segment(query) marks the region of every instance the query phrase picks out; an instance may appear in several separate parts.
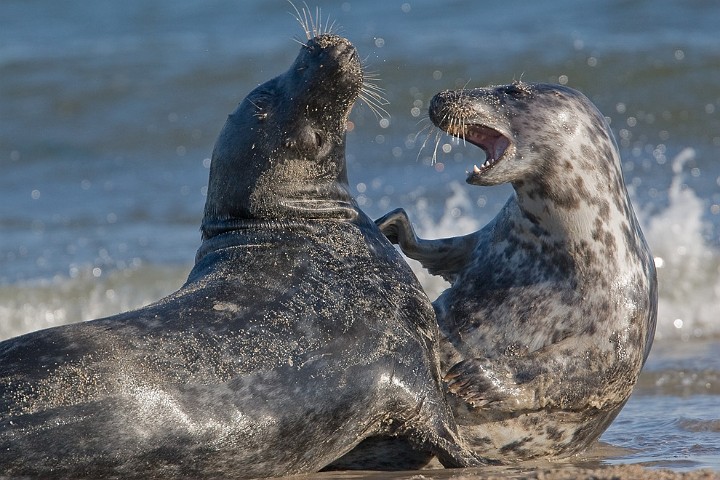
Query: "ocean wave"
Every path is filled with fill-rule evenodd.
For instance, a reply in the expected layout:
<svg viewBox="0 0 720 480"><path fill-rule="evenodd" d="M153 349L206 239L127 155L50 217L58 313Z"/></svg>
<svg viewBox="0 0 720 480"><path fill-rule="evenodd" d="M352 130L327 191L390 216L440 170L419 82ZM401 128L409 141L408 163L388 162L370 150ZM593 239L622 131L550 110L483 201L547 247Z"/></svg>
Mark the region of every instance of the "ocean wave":
<svg viewBox="0 0 720 480"><path fill-rule="evenodd" d="M695 151L689 148L680 152L673 160L673 178L669 190L669 204L667 208L654 215L644 211L637 212L641 225L654 256L658 272L659 298L656 340L715 337L720 335L720 323L717 316L720 309L720 251L711 245L704 234L708 228L703 219L705 205L695 192L684 184L685 175L684 166L695 158ZM458 184L452 186L452 195L447 199L443 216L437 221L427 214L426 200L420 199L410 211L420 236L427 238L437 238L461 235L476 230L487 222L489 218L474 218L469 215L456 216L456 212L473 212L473 203L465 190ZM441 278L430 275L416 261L408 261L432 300L450 285Z"/></svg>
<svg viewBox="0 0 720 480"><path fill-rule="evenodd" d="M709 243L704 234L706 227L703 220L704 204L694 191L684 186L684 165L695 158L695 150L688 148L679 153L673 161L673 177L669 190L669 207L653 217L639 215L646 236L654 255L658 272L659 294L657 339L717 336L720 332L718 313L720 309L720 251Z"/></svg>
<svg viewBox="0 0 720 480"><path fill-rule="evenodd" d="M710 338L720 336L720 322L716 319L720 307L720 252L705 239L706 226L703 220L704 202L690 189L683 185L684 172L683 166L694 158L694 150L683 150L673 161L674 175L669 191L669 205L665 210L653 215L639 210L638 215L656 260L659 282L659 302L656 340ZM106 316L144 306L174 291L184 282L191 266L173 267L143 263L129 268L98 272L98 266L73 267L69 275L58 275L49 279L26 280L0 286L0 340L38 329ZM475 203L464 186L458 182L450 184L451 193L445 201L444 212L439 218L432 217L427 198L419 198L409 210L420 235L426 238L436 238L460 235L477 230L491 219L491 214L483 212L474 217ZM416 261L408 260L430 298L434 299L450 285L443 278L430 275Z"/></svg>
<svg viewBox="0 0 720 480"><path fill-rule="evenodd" d="M96 266L73 267L69 276L57 275L49 279L28 280L10 284L0 285L0 340L37 330L91 319L100 318L141 307L162 298L180 287L187 277L190 267L177 267L143 264L129 268L105 272Z"/></svg>

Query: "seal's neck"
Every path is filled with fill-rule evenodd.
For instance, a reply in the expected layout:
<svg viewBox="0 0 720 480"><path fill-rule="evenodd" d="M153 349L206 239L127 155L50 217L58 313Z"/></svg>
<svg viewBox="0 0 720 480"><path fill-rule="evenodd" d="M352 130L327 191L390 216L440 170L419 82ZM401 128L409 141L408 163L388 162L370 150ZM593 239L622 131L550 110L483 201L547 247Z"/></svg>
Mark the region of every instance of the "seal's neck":
<svg viewBox="0 0 720 480"><path fill-rule="evenodd" d="M215 198L208 196L201 228L203 241L231 231L245 229L252 225L258 228L264 228L289 222L332 221L352 221L357 218L359 210L346 185L342 182L330 182L326 184L295 186L286 189L277 184L271 189L256 189L247 196L246 201L237 201L218 205Z"/></svg>
<svg viewBox="0 0 720 480"><path fill-rule="evenodd" d="M610 175L598 175L598 170L589 170L585 173L576 171L572 181L557 176L544 178L533 182L518 182L513 184L516 195L516 207L524 221L515 226L526 235L534 237L540 236L552 243L565 245L570 255L580 264L589 251L609 262L617 261L620 251L634 251L637 246L629 244L634 241L626 232L637 230L637 221L624 184L618 163L610 165Z"/></svg>
<svg viewBox="0 0 720 480"><path fill-rule="evenodd" d="M314 223L303 220L241 220L237 219L203 225L203 241L196 254L196 265L210 253L233 247L281 243L294 235L311 236L318 230L322 228L318 223Z"/></svg>

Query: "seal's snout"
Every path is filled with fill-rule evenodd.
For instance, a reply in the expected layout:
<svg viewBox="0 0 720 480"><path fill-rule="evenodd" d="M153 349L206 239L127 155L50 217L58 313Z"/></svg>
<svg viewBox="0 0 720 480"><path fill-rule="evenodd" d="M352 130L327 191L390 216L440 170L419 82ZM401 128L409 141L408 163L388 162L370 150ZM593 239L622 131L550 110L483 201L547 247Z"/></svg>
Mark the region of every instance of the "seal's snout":
<svg viewBox="0 0 720 480"><path fill-rule="evenodd" d="M325 34L314 37L307 43L315 43L318 47L323 48L328 48L342 46L348 47L352 47L352 44L346 39L338 35L330 34Z"/></svg>
<svg viewBox="0 0 720 480"><path fill-rule="evenodd" d="M308 41L306 46L310 52L322 57L326 57L337 63L338 66L342 67L346 65L360 65L359 59L356 48L350 41L340 36L332 34L324 34L313 38Z"/></svg>
<svg viewBox="0 0 720 480"><path fill-rule="evenodd" d="M322 34L309 39L303 46L293 66L290 70L290 76L302 77L303 81L296 84L299 90L296 94L296 100L320 107L341 100L346 109L342 111L343 115L349 114L349 109L361 90L363 82L362 66L356 49L350 41L340 36L332 34Z"/></svg>
<svg viewBox="0 0 720 480"><path fill-rule="evenodd" d="M443 130L446 130L445 126L449 121L449 107L453 102L456 97L456 92L447 90L448 91L443 91L435 95L431 100L429 108L429 117L432 123Z"/></svg>
<svg viewBox="0 0 720 480"><path fill-rule="evenodd" d="M449 131L454 128L467 123L477 116L479 103L474 100L475 94L475 90L446 90L435 95L431 100L429 108L429 116L432 122L439 128L453 135L457 135L457 132Z"/></svg>

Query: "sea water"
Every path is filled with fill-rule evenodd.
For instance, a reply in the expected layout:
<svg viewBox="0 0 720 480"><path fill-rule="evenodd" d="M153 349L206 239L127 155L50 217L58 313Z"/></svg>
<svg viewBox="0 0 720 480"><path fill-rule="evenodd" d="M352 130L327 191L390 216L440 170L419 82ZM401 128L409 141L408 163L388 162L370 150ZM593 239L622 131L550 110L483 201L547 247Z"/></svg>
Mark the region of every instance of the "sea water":
<svg viewBox="0 0 720 480"><path fill-rule="evenodd" d="M350 117L347 151L351 187L362 208L373 218L395 207L405 207L422 237L456 236L477 229L493 217L512 192L508 186L484 188L464 184L465 171L484 161L481 150L438 134L427 119L428 100L439 90L523 81L562 83L585 92L609 119L621 151L626 182L658 267L660 297L656 342L633 397L602 438L604 444L620 448L602 457L604 463L638 463L684 470L706 467L720 470L720 46L717 33L720 4L709 1L501 1L318 1L324 21L355 44L368 70L378 74L389 114L380 116L358 103ZM51 326L101 317L147 304L182 286L197 250L212 146L229 112L255 86L287 69L305 36L285 1L190 0L65 2L5 0L0 6L0 339ZM448 286L412 263L432 298Z"/></svg>

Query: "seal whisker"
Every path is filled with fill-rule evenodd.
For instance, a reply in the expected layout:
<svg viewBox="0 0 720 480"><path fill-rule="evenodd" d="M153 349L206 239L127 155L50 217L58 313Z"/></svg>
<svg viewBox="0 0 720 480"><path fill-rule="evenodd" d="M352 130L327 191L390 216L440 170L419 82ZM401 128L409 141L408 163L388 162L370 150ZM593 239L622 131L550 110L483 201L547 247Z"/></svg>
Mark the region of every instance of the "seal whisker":
<svg viewBox="0 0 720 480"><path fill-rule="evenodd" d="M330 16L328 15L325 20L325 25L323 29L323 33L325 34L329 34L332 32L333 28L335 25L335 21L330 22Z"/></svg>
<svg viewBox="0 0 720 480"><path fill-rule="evenodd" d="M379 118L389 118L391 114L382 106L390 103L382 97L371 92L366 91L363 86L358 98L367 105L374 114Z"/></svg>
<svg viewBox="0 0 720 480"><path fill-rule="evenodd" d="M414 135L413 141L417 141L419 135L424 132L423 131L432 129L432 123L427 123L425 126L421 127L419 131ZM423 117L415 124L419 126L420 124L425 122L429 122L429 118L427 117ZM431 133L430 131L427 133Z"/></svg>
<svg viewBox="0 0 720 480"><path fill-rule="evenodd" d="M321 10L319 6L315 6L315 17L316 35L314 36L319 36L323 34L323 30L322 15Z"/></svg>
<svg viewBox="0 0 720 480"><path fill-rule="evenodd" d="M312 17L312 14L308 10L308 5L304 2L303 14L306 24L308 28L309 36L311 38L316 36L316 32L314 24Z"/></svg>
<svg viewBox="0 0 720 480"><path fill-rule="evenodd" d="M317 37L323 34L322 29L322 15L320 7L318 5L315 9L315 15L314 18L309 7L306 2L303 2L305 11L306 10L309 17L310 26L311 26L313 37Z"/></svg>
<svg viewBox="0 0 720 480"><path fill-rule="evenodd" d="M305 34L306 40L316 37L334 32L336 27L336 21L331 19L329 15L323 20L322 12L320 8L316 7L314 16L306 2L303 2L303 6L301 10L294 4L292 0L288 0L295 13L289 12L296 20L299 23ZM296 40L302 45L305 45L304 42Z"/></svg>
<svg viewBox="0 0 720 480"><path fill-rule="evenodd" d="M369 83L363 83L363 92L366 96L370 97L374 100L380 105L385 105L389 104L389 103L384 96L384 90L376 85Z"/></svg>
<svg viewBox="0 0 720 480"><path fill-rule="evenodd" d="M422 143L417 155L416 161L419 161L422 152L426 146L427 142L431 136L433 131L431 122L420 129L416 134L413 141L417 141L417 139L423 131L427 131L425 138ZM426 117L418 121L421 122L426 120L430 120Z"/></svg>
<svg viewBox="0 0 720 480"><path fill-rule="evenodd" d="M452 133L451 138L457 138L457 136L453 134L458 131L460 126L461 121L460 117L456 116L457 115L452 115L450 118L450 125L452 128L453 135Z"/></svg>
<svg viewBox="0 0 720 480"><path fill-rule="evenodd" d="M363 84L362 93L363 94L378 105L386 105L389 103L381 94L376 91L372 90L367 84Z"/></svg>
<svg viewBox="0 0 720 480"><path fill-rule="evenodd" d="M444 129L443 133L447 133L452 134L450 133L454 131L456 118L452 113L453 112L447 111L443 116L441 120L441 124L446 124L448 128Z"/></svg>
<svg viewBox="0 0 720 480"><path fill-rule="evenodd" d="M386 90L382 87L381 87L375 82L380 81L378 76L375 80L369 81L364 81L364 87L367 92L372 94L376 97L383 100L384 104L389 103L385 98Z"/></svg>
<svg viewBox="0 0 720 480"><path fill-rule="evenodd" d="M335 30L336 25L336 21L334 19L330 24L328 28L327 26L326 33L333 33ZM329 17L328 18L329 20Z"/></svg>
<svg viewBox="0 0 720 480"><path fill-rule="evenodd" d="M384 95L386 90L373 82L380 81L379 74L375 72L365 72L363 69L363 82L360 94L359 95L359 99L365 103L378 118L388 118L391 116L383 106L390 104Z"/></svg>
<svg viewBox="0 0 720 480"><path fill-rule="evenodd" d="M378 81L380 80L380 73L369 70L363 70L363 80L367 80ZM383 90L381 91L385 92L385 89L383 88L378 87L378 90Z"/></svg>
<svg viewBox="0 0 720 480"><path fill-rule="evenodd" d="M458 112L458 116L462 119L461 129L462 133L463 145L466 145L466 139L467 125L466 123L467 117L464 111L462 112ZM467 91L464 87L464 89L460 91L460 93L458 102L462 105L467 95ZM468 83L466 83L465 88L468 85L470 80L468 80Z"/></svg>
<svg viewBox="0 0 720 480"><path fill-rule="evenodd" d="M367 55L361 59L361 64L364 72L371 64L370 57L371 56ZM372 74L377 74L377 72L372 71L368 71Z"/></svg>
<svg viewBox="0 0 720 480"><path fill-rule="evenodd" d="M304 32L307 40L309 40L312 38L310 34L309 26L307 20L307 14L305 8L303 8L303 12L301 13L297 6L291 0L287 0L294 9L295 13L289 12L296 20L300 25ZM300 43L304 45L301 41Z"/></svg>
<svg viewBox="0 0 720 480"><path fill-rule="evenodd" d="M437 153L440 141L443 132L437 131L436 130L436 134L435 145L431 161L432 166L433 165L438 162L437 161Z"/></svg>

